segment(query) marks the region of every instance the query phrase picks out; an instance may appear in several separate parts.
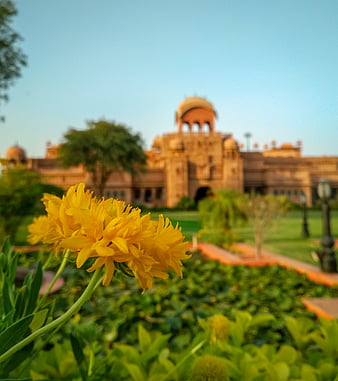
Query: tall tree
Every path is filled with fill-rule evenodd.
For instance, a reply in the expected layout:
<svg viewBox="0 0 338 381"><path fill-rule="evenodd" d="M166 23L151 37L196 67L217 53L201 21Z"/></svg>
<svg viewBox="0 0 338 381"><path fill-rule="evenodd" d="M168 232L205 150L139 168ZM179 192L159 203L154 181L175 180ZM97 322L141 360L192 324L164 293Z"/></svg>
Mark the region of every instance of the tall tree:
<svg viewBox="0 0 338 381"><path fill-rule="evenodd" d="M21 40L21 36L16 32L15 32L11 26L12 19L17 13L15 6L11 0L0 0L0 101L8 101L8 89L21 74L21 68L26 65L26 57L20 48L15 44Z"/></svg>
<svg viewBox="0 0 338 381"><path fill-rule="evenodd" d="M82 130L70 129L64 136L64 141L58 152L59 158L65 167L76 166L82 164L92 177L93 184L98 194L102 195L107 182L111 174L116 171L122 171L131 173L135 173L143 169L146 163L146 156L143 147L143 142L140 134L133 134L131 130L124 125L103 120L87 122L87 130Z"/></svg>

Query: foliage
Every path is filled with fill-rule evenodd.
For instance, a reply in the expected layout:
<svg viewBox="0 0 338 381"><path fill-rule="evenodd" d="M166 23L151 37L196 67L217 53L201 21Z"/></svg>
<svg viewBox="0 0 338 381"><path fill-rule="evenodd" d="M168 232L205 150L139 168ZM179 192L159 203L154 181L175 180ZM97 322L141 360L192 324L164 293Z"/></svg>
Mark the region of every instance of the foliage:
<svg viewBox="0 0 338 381"><path fill-rule="evenodd" d="M107 345L113 341L135 345L135 337L137 337L137 327L136 323L140 322L147 330L158 330L165 334L171 333L170 347L179 349L184 342L190 342L199 332L196 321L201 318L206 318L215 314L222 314L234 319L237 310L244 310L253 315L270 313L279 318L270 322L269 327L251 328L247 331L247 341L259 345L266 343L290 343L290 337L283 319L287 316L300 317L314 317L312 313L306 310L300 299L308 297L338 296L338 289L328 287L310 282L305 275L277 266L258 268L242 266L225 266L216 261L208 261L195 256L185 263L183 280L176 276L164 281L157 281L155 289L140 295L137 291L138 286L134 279L120 281L114 279L111 287L98 289L95 298L83 308L81 321L90 322L100 325L100 334ZM55 305L57 309L65 309L76 298L86 278L84 273L69 269L64 274L67 286Z"/></svg>
<svg viewBox="0 0 338 381"><path fill-rule="evenodd" d="M20 167L15 167L5 170L0 180L0 223L4 233L13 237L25 216L37 213L41 211L42 204L40 200L44 192L47 191L57 194L61 194L64 192L61 188L51 185L42 183L40 176L36 172Z"/></svg>
<svg viewBox="0 0 338 381"><path fill-rule="evenodd" d="M83 130L70 129L64 136L64 141L58 152L59 158L65 167L83 165L87 171L91 174L94 187L99 195L103 195L104 189L107 182L112 173L118 171L124 171L130 173L135 173L141 170L146 162L146 156L143 150L143 142L140 134L133 134L129 128L122 124L103 120L87 122L87 129Z"/></svg>
<svg viewBox="0 0 338 381"><path fill-rule="evenodd" d="M47 310L44 309L35 314L34 313L38 300L38 296L42 281L42 270L41 265L38 265L34 274L30 273L25 279L23 284L20 288L15 286L15 281L17 266L17 253L13 253L13 249L10 245L7 239L3 245L0 255L0 291L1 295L0 302L0 356L25 337L31 332L41 327L47 316ZM17 356L10 358L3 363L0 368L0 377L7 377L12 370L16 369L25 358L29 356L32 348L31 346L27 346L18 352Z"/></svg>
<svg viewBox="0 0 338 381"><path fill-rule="evenodd" d="M211 194L198 203L198 208L202 229L200 233L200 238L216 244L218 243L221 246L230 246L236 238L233 227L237 222L245 220L245 215L241 208L241 196L237 191L226 189L222 189L220 190L213 190Z"/></svg>
<svg viewBox="0 0 338 381"><path fill-rule="evenodd" d="M247 339L247 331L250 326L265 326L270 319L277 319L269 314L267 320L264 315L255 317L245 312L238 311L236 320L229 320L229 336L213 342L208 338L209 319L200 319L199 332L191 342L186 342L179 351L171 348L168 342L170 334L166 335L156 330L146 330L142 325L138 325L135 345L117 343L112 347L94 348L95 353L90 366L88 347L84 345L77 347L73 355L67 342L56 343L51 351L41 352L38 358L32 363L30 374L34 380L44 379L77 380L90 380L111 379L141 381L229 380L238 381L246 380L251 381L265 380L294 381L338 381L337 352L326 352L326 345L317 346L316 341L317 335L329 337L329 346L336 348L338 322L334 320L330 321L321 320L317 325L308 320L302 320L308 325L312 323L305 348L298 348L293 341L279 346L273 343L260 346L250 344ZM82 358L79 362L76 358Z"/></svg>
<svg viewBox="0 0 338 381"><path fill-rule="evenodd" d="M97 289L95 298L84 304L80 314L78 313L51 338L45 338L26 348L9 368L6 363L2 376L36 380L51 379L74 381L111 379L143 381L178 381L189 380L198 358L211 354L223 374L226 367L230 380L299 380L336 381L338 354L336 344L338 337L338 321L314 321L312 313L305 310L299 298L313 296L338 296L338 288L330 288L310 282L304 275L276 266L258 268L225 266L215 261L207 261L196 255L185 266L183 279L177 276L168 280L158 281L154 290L140 294L135 279L114 278L111 286ZM63 273L66 283L62 292L41 303L41 297L36 297L36 287L41 281L41 269L26 279L23 287L15 287L13 280L17 256L6 243L1 258L1 268L7 281L1 283L2 307L2 328L10 327L11 346L20 335L28 335L30 330L36 331L46 319L52 321L77 300L88 281L87 273L70 266ZM22 323L20 319L25 318L29 321L32 308L34 317L27 327L27 322ZM20 322L18 327L13 319L16 315ZM17 306L24 306L20 313L16 310ZM0 343L9 343L0 336ZM25 304L20 303L19 296L24 298ZM8 304L7 299L14 301Z"/></svg>
<svg viewBox="0 0 338 381"><path fill-rule="evenodd" d="M182 196L178 203L176 204L175 209L182 210L194 210L196 207L196 205L194 201L188 196Z"/></svg>
<svg viewBox="0 0 338 381"><path fill-rule="evenodd" d="M243 210L247 217L253 224L256 250L256 257L260 256L264 239L268 235L272 228L276 226L280 219L285 215L289 205L287 197L283 196L263 195L258 195L252 194L247 196L243 204Z"/></svg>
<svg viewBox="0 0 338 381"><path fill-rule="evenodd" d="M12 18L18 13L12 0L0 0L0 100L8 101L8 89L21 74L21 68L26 65L26 57L20 48L15 44L22 39L17 32L15 32L11 26Z"/></svg>

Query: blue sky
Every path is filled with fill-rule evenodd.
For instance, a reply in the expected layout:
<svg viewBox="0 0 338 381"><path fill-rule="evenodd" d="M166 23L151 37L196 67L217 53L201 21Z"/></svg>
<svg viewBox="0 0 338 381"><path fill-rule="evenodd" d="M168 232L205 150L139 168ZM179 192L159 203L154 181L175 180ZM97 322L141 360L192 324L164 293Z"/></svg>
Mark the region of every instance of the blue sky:
<svg viewBox="0 0 338 381"><path fill-rule="evenodd" d="M4 155L7 148L17 143L26 149L28 156L39 157L44 155L47 140L57 145L70 127L85 129L87 120L108 119L123 123L142 134L148 149L154 136L175 131L174 115L178 105L187 96L205 96L214 106L218 114L216 127L219 132L230 133L240 142L245 142L244 134L249 131L252 135L251 142L262 145L276 139L277 144L301 140L305 156L338 155L338 1L334 0L218 0L148 0L16 0L18 13L12 26L25 38L20 45L28 57L28 66L23 69L22 76L10 90L10 101L0 108L7 121L0 124L0 156Z"/></svg>

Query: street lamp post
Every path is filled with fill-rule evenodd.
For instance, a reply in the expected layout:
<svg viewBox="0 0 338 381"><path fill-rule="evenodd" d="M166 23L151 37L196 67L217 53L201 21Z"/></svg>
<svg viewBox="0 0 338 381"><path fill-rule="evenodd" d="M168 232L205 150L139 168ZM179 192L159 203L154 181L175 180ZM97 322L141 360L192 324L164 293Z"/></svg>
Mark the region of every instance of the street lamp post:
<svg viewBox="0 0 338 381"><path fill-rule="evenodd" d="M310 236L308 227L307 216L307 207L306 203L307 199L305 194L303 193L302 192L300 199L301 197L301 203L303 207L303 212L302 231L302 235L304 238L308 238Z"/></svg>
<svg viewBox="0 0 338 381"><path fill-rule="evenodd" d="M320 179L317 190L319 196L322 201L322 223L323 233L322 237L320 241L322 248L321 250L317 251L320 261L322 271L327 272L337 272L337 263L334 250L333 249L334 244L334 240L331 234L330 219L330 212L329 201L331 194L331 188L329 182L325 179Z"/></svg>
<svg viewBox="0 0 338 381"><path fill-rule="evenodd" d="M247 140L247 151L250 151L250 139L252 136L253 135L249 132L245 133L244 135Z"/></svg>

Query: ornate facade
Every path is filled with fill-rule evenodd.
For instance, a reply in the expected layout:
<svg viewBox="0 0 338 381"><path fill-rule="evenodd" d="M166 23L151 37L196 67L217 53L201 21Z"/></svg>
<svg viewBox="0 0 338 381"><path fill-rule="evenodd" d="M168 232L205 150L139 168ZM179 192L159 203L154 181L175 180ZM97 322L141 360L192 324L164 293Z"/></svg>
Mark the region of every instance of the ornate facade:
<svg viewBox="0 0 338 381"><path fill-rule="evenodd" d="M108 181L104 196L121 198L130 203L173 207L184 195L196 200L204 196L208 189L230 188L242 192L249 192L253 191L264 194L287 195L293 202L299 202L302 194L306 194L308 206L317 199L316 189L319 179L324 177L330 180L335 197L338 189L338 157L302 157L300 144L282 144L279 148L274 145L261 151L244 151L232 136L215 130L215 122L217 115L213 105L204 98L196 97L188 97L179 105L175 116L177 131L159 136L154 139L151 150L147 152L147 172L140 175L133 175L126 173L114 173ZM57 159L57 147L48 143L45 158L34 159L26 158L23 150L19 146L11 147L7 152L7 158L11 163L20 162L41 174L45 181L66 188L78 182L84 182L90 187L92 181L82 166L62 170Z"/></svg>

